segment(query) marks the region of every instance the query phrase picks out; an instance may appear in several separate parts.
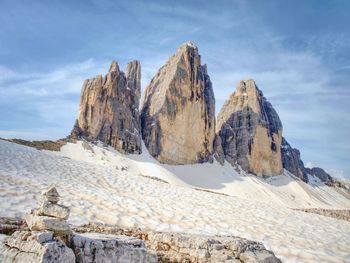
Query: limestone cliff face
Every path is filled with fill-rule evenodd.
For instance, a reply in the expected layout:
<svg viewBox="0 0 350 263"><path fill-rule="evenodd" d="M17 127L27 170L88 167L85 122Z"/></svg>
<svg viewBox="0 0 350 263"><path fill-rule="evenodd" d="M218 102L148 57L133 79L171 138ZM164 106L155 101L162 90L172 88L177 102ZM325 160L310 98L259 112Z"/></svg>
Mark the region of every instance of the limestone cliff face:
<svg viewBox="0 0 350 263"><path fill-rule="evenodd" d="M137 60L128 63L125 73L120 70L116 61L113 61L108 72L105 77L99 76L85 81L83 85L80 101L79 115L71 135L74 138L85 138L89 140L99 140L113 147L123 153L141 153L141 133L139 113L140 87L140 81L141 77L140 64Z"/></svg>
<svg viewBox="0 0 350 263"><path fill-rule="evenodd" d="M300 152L297 148L292 148L283 136L282 140L281 149L283 167L294 175L298 177L305 182L308 182L307 172L304 166L304 164L300 157Z"/></svg>
<svg viewBox="0 0 350 263"><path fill-rule="evenodd" d="M215 134L215 101L211 82L205 65L201 65L201 60L196 46L193 43L189 42L182 45L177 51L156 74L147 88L145 94L141 117L142 131L142 136L150 154L163 163L174 164L187 164L205 162L210 159L213 147L213 142Z"/></svg>
<svg viewBox="0 0 350 263"><path fill-rule="evenodd" d="M227 161L233 165L238 164L243 170L260 175L264 175L268 176L282 174L281 146L282 138L282 124L276 112L257 87L253 80L247 80L239 83L235 91L225 103L218 116L216 131L221 140L221 144L224 156Z"/></svg>

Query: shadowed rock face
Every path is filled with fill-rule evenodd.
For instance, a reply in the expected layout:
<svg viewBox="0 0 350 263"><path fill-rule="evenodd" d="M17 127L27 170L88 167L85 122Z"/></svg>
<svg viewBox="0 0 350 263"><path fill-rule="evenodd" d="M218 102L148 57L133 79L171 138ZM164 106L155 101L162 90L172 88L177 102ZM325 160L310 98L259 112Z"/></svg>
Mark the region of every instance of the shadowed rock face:
<svg viewBox="0 0 350 263"><path fill-rule="evenodd" d="M303 162L300 158L300 152L297 148L292 148L283 136L282 140L281 149L283 167L294 175L298 177L305 182L308 182L308 179L305 167Z"/></svg>
<svg viewBox="0 0 350 263"><path fill-rule="evenodd" d="M225 103L218 116L217 125L217 134L220 138L224 158L233 165L238 164L243 170L260 175L264 175L268 176L281 174L282 168L281 150L280 148L282 140L282 124L276 112L257 87L253 80L247 80L239 83L235 91Z"/></svg>
<svg viewBox="0 0 350 263"><path fill-rule="evenodd" d="M205 65L202 66L197 47L191 42L182 45L177 51L156 74L147 88L145 92L145 97L141 116L142 132L142 136L149 153L163 163L174 164L187 164L205 162L210 160L213 147L213 142L215 134L215 101L211 82Z"/></svg>
<svg viewBox="0 0 350 263"><path fill-rule="evenodd" d="M140 81L141 77L140 64L137 60L128 63L125 73L119 69L117 62L113 61L110 67L109 71L105 77L99 76L85 81L83 85L80 101L79 115L75 125L71 134L71 138L78 138L82 137L89 140L99 140L113 147L123 153L141 153L141 133L139 113L140 87Z"/></svg>
<svg viewBox="0 0 350 263"><path fill-rule="evenodd" d="M329 183L333 181L333 178L321 168L317 167L312 167L314 168L306 168L306 172L311 175L318 177L322 182Z"/></svg>

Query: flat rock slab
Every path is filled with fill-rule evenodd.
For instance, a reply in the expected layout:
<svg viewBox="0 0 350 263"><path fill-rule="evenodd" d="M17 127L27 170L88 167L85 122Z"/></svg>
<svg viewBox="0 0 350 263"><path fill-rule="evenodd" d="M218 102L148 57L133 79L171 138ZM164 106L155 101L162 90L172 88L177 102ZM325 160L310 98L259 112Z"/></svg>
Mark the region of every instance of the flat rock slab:
<svg viewBox="0 0 350 263"><path fill-rule="evenodd" d="M29 228L30 229L35 231L46 230L51 230L58 234L67 234L71 233L71 230L68 223L64 220L57 218L45 216L41 216L29 214L25 216L25 219Z"/></svg>
<svg viewBox="0 0 350 263"><path fill-rule="evenodd" d="M40 207L38 212L41 215L52 217L61 218L59 219L67 220L69 216L70 212L69 208L65 206L57 204L53 204L49 202L43 202Z"/></svg>
<svg viewBox="0 0 350 263"><path fill-rule="evenodd" d="M141 263L146 262L144 263L158 262L155 252L149 251L142 240L132 237L114 235L91 233L86 233L84 234L73 234L71 237L71 245L76 256L76 262L86 263L99 262L109 262L130 263L134 262Z"/></svg>
<svg viewBox="0 0 350 263"><path fill-rule="evenodd" d="M53 239L53 232L49 231L16 231L13 235L8 237L1 242L0 243L0 262L13 263L17 262L36 263L75 263L75 256L72 250L60 241Z"/></svg>

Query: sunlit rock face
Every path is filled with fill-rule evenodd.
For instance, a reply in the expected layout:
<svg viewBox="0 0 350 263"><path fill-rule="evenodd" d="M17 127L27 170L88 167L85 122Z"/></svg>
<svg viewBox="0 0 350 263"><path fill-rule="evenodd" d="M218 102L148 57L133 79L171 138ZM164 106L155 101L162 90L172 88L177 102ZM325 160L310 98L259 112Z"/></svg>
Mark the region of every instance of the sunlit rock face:
<svg viewBox="0 0 350 263"><path fill-rule="evenodd" d="M216 131L221 140L221 144L224 157L227 161L233 165L240 165L243 170L259 175L269 176L282 174L281 141L282 143L282 124L277 113L272 106L266 99L261 91L257 87L253 79L239 82L236 90L224 104L218 116Z"/></svg>
<svg viewBox="0 0 350 263"><path fill-rule="evenodd" d="M142 136L145 144L150 154L163 163L172 164L186 164L206 162L210 160L213 148L213 142L215 134L215 101L211 82L205 65L201 65L201 59L196 46L192 43L188 42L179 47L177 51L156 74L151 81L145 92L145 97L141 115L142 131Z"/></svg>
<svg viewBox="0 0 350 263"><path fill-rule="evenodd" d="M72 138L84 138L90 140L98 140L112 146L119 151L123 153L141 153L141 131L139 113L141 70L139 61L133 61L127 64L125 73L120 70L116 61L113 61L108 72L105 77L99 76L85 81L83 85L80 101L79 115L71 135Z"/></svg>

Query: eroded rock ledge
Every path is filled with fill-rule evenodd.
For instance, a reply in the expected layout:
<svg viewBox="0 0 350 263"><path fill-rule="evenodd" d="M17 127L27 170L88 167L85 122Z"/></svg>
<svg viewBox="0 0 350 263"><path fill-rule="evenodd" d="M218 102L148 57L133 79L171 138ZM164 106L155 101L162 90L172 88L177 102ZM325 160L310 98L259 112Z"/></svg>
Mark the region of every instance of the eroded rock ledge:
<svg viewBox="0 0 350 263"><path fill-rule="evenodd" d="M273 263L281 262L273 253L265 248L262 243L248 240L243 238L232 236L214 236L198 235L182 233L160 232L156 232L137 229L126 229L115 226L109 226L91 223L83 226L74 228L74 231L80 233L100 233L118 235L131 236L144 241L147 248L156 252L158 258L158 262L243 262L258 262Z"/></svg>
<svg viewBox="0 0 350 263"><path fill-rule="evenodd" d="M0 262L16 262L20 259L31 260L30 262L102 262L107 259L115 262L211 262L255 262L274 263L281 262L271 251L267 250L261 243L234 236L212 236L165 232L155 232L147 230L122 228L117 226L108 226L101 224L90 223L86 225L73 227L69 243L65 244L54 236L52 231L29 231L22 219L0 218L8 226L13 224L17 231L0 244Z"/></svg>

